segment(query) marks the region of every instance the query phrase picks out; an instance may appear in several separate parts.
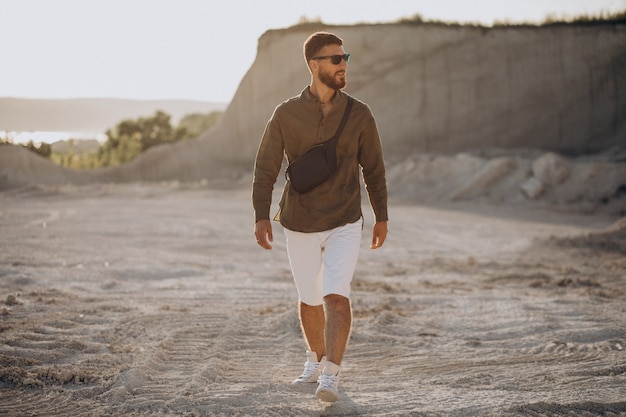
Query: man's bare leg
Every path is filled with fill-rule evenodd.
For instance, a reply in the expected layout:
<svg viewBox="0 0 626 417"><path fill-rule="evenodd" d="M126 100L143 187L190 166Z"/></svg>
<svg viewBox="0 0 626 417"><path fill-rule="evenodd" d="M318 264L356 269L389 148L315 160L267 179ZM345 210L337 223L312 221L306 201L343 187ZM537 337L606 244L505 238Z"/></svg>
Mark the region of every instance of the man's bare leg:
<svg viewBox="0 0 626 417"><path fill-rule="evenodd" d="M318 362L324 356L326 355L326 349L324 333L325 333L325 314L323 305L313 306L300 302L299 307L301 326L310 351L316 352Z"/></svg>
<svg viewBox="0 0 626 417"><path fill-rule="evenodd" d="M326 319L325 331L326 351L327 360L337 365L340 365L347 345L351 330L352 314L350 301L348 298L335 294L330 294L324 297L324 307Z"/></svg>

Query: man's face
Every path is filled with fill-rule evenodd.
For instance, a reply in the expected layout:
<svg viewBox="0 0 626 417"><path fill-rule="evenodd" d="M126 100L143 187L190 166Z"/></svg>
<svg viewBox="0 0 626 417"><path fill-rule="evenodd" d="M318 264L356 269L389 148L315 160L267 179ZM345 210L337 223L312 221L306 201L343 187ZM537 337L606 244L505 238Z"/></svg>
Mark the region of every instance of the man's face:
<svg viewBox="0 0 626 417"><path fill-rule="evenodd" d="M318 60L319 69L318 76L320 81L327 86L335 90L342 90L346 85L346 75L347 65L346 61L342 59L339 64L336 65L332 63L330 59ZM343 46L337 45L327 45L320 50L318 56L344 55L345 53Z"/></svg>

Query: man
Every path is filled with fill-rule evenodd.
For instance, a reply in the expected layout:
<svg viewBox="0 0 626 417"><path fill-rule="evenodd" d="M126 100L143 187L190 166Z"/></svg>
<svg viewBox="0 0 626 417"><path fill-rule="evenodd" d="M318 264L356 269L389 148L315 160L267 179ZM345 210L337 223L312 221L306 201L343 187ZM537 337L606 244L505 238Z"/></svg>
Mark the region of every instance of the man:
<svg viewBox="0 0 626 417"><path fill-rule="evenodd" d="M357 263L363 224L361 206L359 165L361 169L375 219L372 234L371 249L377 249L383 245L388 231L387 192L382 149L375 120L368 106L355 99L350 113L336 148L337 169L331 178L306 193L300 194L287 181L279 205L279 212L273 220L279 220L284 228L290 265L299 296L299 312L301 325L308 348L304 372L293 384L319 382L315 395L323 401L337 401L340 367L350 334L352 315L350 300L350 285ZM252 196L255 213L255 234L257 242L264 249L272 249L273 236L270 215L272 191L284 157L291 162L312 146L325 141L335 134L346 108L349 96L342 91L346 84L346 69L350 57L344 50L342 40L334 34L317 31L304 42L304 57L311 74L311 84L298 95L277 106L265 129L256 157Z"/></svg>

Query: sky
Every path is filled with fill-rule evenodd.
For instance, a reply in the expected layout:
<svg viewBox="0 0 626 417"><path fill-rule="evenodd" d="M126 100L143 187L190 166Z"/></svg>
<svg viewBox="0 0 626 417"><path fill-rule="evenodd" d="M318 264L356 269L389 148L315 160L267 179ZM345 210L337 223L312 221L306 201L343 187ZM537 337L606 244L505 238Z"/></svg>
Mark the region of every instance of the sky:
<svg viewBox="0 0 626 417"><path fill-rule="evenodd" d="M492 24L497 20L540 22L547 16L561 17L626 10L626 0L386 0L360 0L356 1L318 0L308 1L290 0L0 0L0 97L41 98L69 98L108 97L138 99L187 99L226 103L231 100L241 80L255 59L258 38L266 31L295 25L304 18L330 24L342 24L391 22L418 14L425 19Z"/></svg>

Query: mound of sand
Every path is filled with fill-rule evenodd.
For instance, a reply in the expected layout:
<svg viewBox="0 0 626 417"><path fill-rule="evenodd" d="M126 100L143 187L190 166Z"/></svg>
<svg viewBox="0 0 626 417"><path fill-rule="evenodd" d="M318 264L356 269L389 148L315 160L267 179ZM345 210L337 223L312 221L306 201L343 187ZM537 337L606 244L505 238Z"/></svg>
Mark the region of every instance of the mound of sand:
<svg viewBox="0 0 626 417"><path fill-rule="evenodd" d="M506 152L461 153L454 155L412 155L392 165L388 171L388 179L391 195L396 198L415 203L443 203L469 201L500 205L510 205L522 207L539 207L572 210L582 212L592 212L596 210L607 210L619 215L626 215L626 166L623 151L615 150L606 154L576 158L567 158L551 152L547 153L525 151L517 153Z"/></svg>
<svg viewBox="0 0 626 417"><path fill-rule="evenodd" d="M526 207L540 207L589 213L598 210L618 215L626 215L626 165L623 151L614 150L599 155L569 158L551 152L543 153L537 151L464 153L450 155L436 154L414 154L395 161L388 161L388 179L390 198L411 203L434 204L467 202ZM209 163L216 174L205 179L203 163L208 163L200 151L202 143L187 143L161 146L149 150L143 157L121 167L89 171L79 171L63 169L21 147L0 146L0 190L22 186L45 185L84 184L91 182L114 183L127 182L129 178L165 181L192 181L199 180L216 185L251 183L251 162L245 167L218 161ZM278 187L283 186L280 177Z"/></svg>
<svg viewBox="0 0 626 417"><path fill-rule="evenodd" d="M598 232L592 232L571 237L566 237L559 239L553 239L560 245L567 247L573 247L588 250L594 253L611 251L626 256L626 217L623 217L605 230Z"/></svg>
<svg viewBox="0 0 626 417"><path fill-rule="evenodd" d="M79 184L87 181L93 177L92 172L87 171L79 172L63 168L36 154L21 146L9 145L0 145L0 190L26 186L43 185Z"/></svg>

